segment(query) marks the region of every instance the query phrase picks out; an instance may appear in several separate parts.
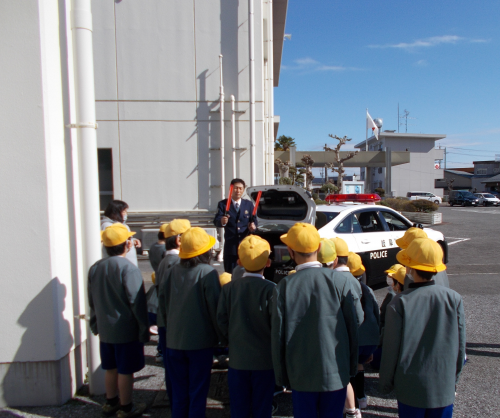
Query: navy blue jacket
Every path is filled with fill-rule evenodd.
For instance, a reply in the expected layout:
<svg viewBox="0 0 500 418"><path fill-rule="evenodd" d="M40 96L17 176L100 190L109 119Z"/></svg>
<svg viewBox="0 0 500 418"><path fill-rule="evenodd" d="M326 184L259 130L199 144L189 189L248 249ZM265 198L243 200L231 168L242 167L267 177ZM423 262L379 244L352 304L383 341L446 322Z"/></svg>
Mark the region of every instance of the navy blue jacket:
<svg viewBox="0 0 500 418"><path fill-rule="evenodd" d="M228 222L224 228L224 255L230 255L237 256L237 250L240 243L245 237L249 235L248 225L251 221L252 214L254 207L253 203L249 200L245 199L241 199L240 209L237 213L233 203L231 203ZM217 227L224 227L221 223L221 219L225 214L227 199L224 199L218 203L217 213L214 219L214 225ZM255 226L257 226L257 222L255 219Z"/></svg>

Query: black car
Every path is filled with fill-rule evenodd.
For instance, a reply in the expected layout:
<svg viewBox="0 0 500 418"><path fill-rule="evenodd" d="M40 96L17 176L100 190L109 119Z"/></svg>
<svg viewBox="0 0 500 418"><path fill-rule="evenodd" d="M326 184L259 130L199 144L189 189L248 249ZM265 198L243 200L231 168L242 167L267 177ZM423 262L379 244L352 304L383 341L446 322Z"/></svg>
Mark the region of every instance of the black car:
<svg viewBox="0 0 500 418"><path fill-rule="evenodd" d="M463 206L478 206L479 200L474 194L468 191L456 190L450 190L448 200L450 206L458 205Z"/></svg>

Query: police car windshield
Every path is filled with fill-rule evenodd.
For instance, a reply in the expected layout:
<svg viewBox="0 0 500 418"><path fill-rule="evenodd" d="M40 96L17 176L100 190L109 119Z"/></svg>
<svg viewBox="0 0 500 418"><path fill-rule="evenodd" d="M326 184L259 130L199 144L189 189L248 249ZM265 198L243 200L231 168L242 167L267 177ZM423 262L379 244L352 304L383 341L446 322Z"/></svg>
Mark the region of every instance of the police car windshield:
<svg viewBox="0 0 500 418"><path fill-rule="evenodd" d="M315 225L318 230L327 224L339 215L340 212L321 212L317 211L316 214L316 218Z"/></svg>

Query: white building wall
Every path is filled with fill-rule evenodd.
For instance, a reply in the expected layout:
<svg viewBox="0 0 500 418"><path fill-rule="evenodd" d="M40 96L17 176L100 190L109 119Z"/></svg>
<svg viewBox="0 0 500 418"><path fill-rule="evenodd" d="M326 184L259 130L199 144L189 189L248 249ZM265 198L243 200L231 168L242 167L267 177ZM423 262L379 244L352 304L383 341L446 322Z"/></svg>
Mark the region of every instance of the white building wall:
<svg viewBox="0 0 500 418"><path fill-rule="evenodd" d="M60 404L68 400L83 381L85 351L82 347L80 323L73 317L79 314L81 299L79 292L76 246L72 243L75 233L75 222L73 206L73 185L70 131L63 126L69 115L68 91L69 87L66 36L67 5L63 2L24 0L0 3L0 54L2 61L0 76L2 91L0 98L0 121L2 128L2 150L0 160L2 175L0 216L3 220L2 241L5 245L1 253L2 275L0 342L0 406Z"/></svg>
<svg viewBox="0 0 500 418"><path fill-rule="evenodd" d="M219 90L220 79L219 54L223 54L223 76L225 95L225 182L228 186L232 176L231 115L230 95L236 96L236 109L246 111L236 116L236 148L247 148L237 152L237 175L250 183L248 13L247 2L236 2L232 0L168 0L161 2L93 0L94 28L94 54L99 148L113 148L113 170L114 198L125 200L133 211L171 211L205 209L214 210L221 197ZM266 180L264 152L264 52L263 25L264 9L269 3L255 2L255 20L256 162L257 184L264 184Z"/></svg>

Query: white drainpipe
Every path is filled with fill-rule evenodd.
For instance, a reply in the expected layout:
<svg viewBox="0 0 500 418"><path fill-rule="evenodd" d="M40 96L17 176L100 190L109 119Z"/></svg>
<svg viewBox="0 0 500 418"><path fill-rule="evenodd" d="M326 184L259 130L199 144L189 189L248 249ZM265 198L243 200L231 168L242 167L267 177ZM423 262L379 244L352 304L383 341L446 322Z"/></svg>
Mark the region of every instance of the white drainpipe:
<svg viewBox="0 0 500 418"><path fill-rule="evenodd" d="M268 80L269 86L268 90L269 112L269 133L268 135L269 139L268 143L269 151L269 173L268 184L274 184L274 82L273 78L274 72L274 60L273 37L273 0L269 0L269 15L268 23L270 27L268 31L268 45L269 49L268 58Z"/></svg>
<svg viewBox="0 0 500 418"><path fill-rule="evenodd" d="M91 0L72 0L71 20L73 51L76 112L76 123L69 126L77 129L78 156L80 187L83 269L84 273L88 272L89 268L102 257L101 252L98 173L96 130L93 53L92 28ZM90 329L87 325L87 340L88 374L91 394L98 395L105 393L104 380L104 371L100 368L99 339L91 333ZM86 313L88 319L90 309L88 305L87 282L84 286Z"/></svg>
<svg viewBox="0 0 500 418"><path fill-rule="evenodd" d="M223 56L219 54L220 64L220 140L221 162L221 189L222 201L225 197L225 160L224 137L224 109L225 99L223 83L223 73L222 60Z"/></svg>
<svg viewBox="0 0 500 418"><path fill-rule="evenodd" d="M236 112L235 105L235 96L231 94L231 117L232 139L232 179L236 178L236 131L235 116Z"/></svg>
<svg viewBox="0 0 500 418"><path fill-rule="evenodd" d="M269 106L268 83L268 62L266 59L264 62L264 126L264 138L263 155L265 163L265 171L264 184L266 184L269 177L270 169L269 140L270 142L269 131Z"/></svg>
<svg viewBox="0 0 500 418"><path fill-rule="evenodd" d="M248 20L249 28L249 81L250 121L250 148L251 170L251 186L256 186L256 182L255 139L255 61L254 54L255 56L254 45L254 0L248 0L249 16Z"/></svg>

